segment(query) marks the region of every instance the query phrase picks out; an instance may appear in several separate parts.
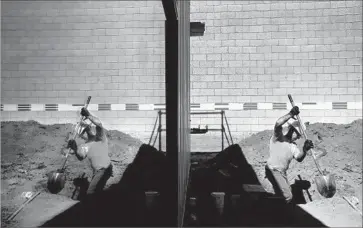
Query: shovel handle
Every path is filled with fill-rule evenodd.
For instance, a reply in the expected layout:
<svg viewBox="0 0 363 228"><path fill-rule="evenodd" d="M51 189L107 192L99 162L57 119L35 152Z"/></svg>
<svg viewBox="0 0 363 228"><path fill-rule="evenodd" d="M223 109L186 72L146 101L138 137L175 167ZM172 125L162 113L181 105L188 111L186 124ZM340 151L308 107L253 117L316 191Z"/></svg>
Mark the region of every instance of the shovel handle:
<svg viewBox="0 0 363 228"><path fill-rule="evenodd" d="M26 201L14 212L7 218L7 221L11 221L24 207L39 195L42 191L39 191L32 196Z"/></svg>
<svg viewBox="0 0 363 228"><path fill-rule="evenodd" d="M77 124L75 128L73 130L73 140L76 136L76 130L80 124L84 117L82 116L81 115L80 120ZM84 108L87 108L90 102L91 98L91 96L88 96L87 101L85 103Z"/></svg>
<svg viewBox="0 0 363 228"><path fill-rule="evenodd" d="M82 116L81 115L80 120L77 124L73 130L72 134L71 139L75 139L76 137L76 130L79 126L84 117ZM67 153L66 154L65 161L63 163L61 170L64 170L67 160L68 156L70 153L71 149L69 148ZM85 103L84 108L87 108L90 102L91 98L91 96L88 96L88 97Z"/></svg>
<svg viewBox="0 0 363 228"><path fill-rule="evenodd" d="M363 211L361 211L349 200L344 196L341 197L354 209L359 213L362 215L363 215L362 212Z"/></svg>
<svg viewBox="0 0 363 228"><path fill-rule="evenodd" d="M303 122L302 123L301 119L299 115L296 115L297 118L300 126L301 131L303 134L305 140L309 139L308 138L305 130L305 126ZM311 150L313 159L317 167L319 172L323 175L324 175L321 168L316 159L315 152L313 149L309 149ZM293 106L294 108L295 104L292 98L291 94L288 94L288 97L292 106Z"/></svg>

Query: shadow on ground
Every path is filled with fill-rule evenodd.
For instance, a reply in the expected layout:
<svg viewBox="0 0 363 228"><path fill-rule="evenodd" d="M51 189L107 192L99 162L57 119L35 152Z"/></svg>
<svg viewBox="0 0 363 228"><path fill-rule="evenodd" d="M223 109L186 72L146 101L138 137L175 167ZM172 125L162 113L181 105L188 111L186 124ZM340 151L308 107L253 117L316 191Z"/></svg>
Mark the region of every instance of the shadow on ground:
<svg viewBox="0 0 363 228"><path fill-rule="evenodd" d="M240 146L235 144L218 153L192 153L191 160L190 185L188 191L188 197L192 197L196 198L195 206L187 205L184 225L191 227L222 226L233 226L237 227L250 226L256 226L260 227L264 226L275 227L285 226L324 227L325 225L297 206L287 206L282 198L277 197L272 194L265 191L252 167L246 159ZM292 188L293 192L300 201L298 203L304 203L302 193L303 188L308 189L310 183L296 180ZM221 215L216 208L216 204L211 195L212 192L224 192L224 209ZM254 190L246 188L246 186L253 186Z"/></svg>
<svg viewBox="0 0 363 228"><path fill-rule="evenodd" d="M165 180L168 173L165 169L166 165L166 158L164 152L159 152L153 147L143 144L140 148L133 162L126 169L119 183L112 186L108 189L101 193L84 199L69 209L43 224L42 227L80 227L107 227L114 226L121 227L126 226L130 227L141 226L167 226L164 217L168 212L165 207ZM145 191L156 191L160 193L159 198L150 210L146 205Z"/></svg>

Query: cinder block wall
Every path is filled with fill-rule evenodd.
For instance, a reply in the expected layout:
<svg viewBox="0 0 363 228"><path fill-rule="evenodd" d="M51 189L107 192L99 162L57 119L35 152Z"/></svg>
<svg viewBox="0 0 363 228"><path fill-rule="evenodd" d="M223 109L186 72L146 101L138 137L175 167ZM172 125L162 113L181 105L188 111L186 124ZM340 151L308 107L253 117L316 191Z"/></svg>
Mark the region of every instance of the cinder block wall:
<svg viewBox="0 0 363 228"><path fill-rule="evenodd" d="M362 1L349 1L191 1L191 21L200 21L206 24L205 36L191 38L191 96L192 110L225 110L233 135L239 139L254 132L271 128L277 118L289 110L287 94L291 93L302 110L301 114L304 121L346 123L362 117ZM90 109L103 120L107 128L120 130L145 139L150 135L159 108L163 108L164 98L164 17L161 1L100 1L76 2L2 1L2 22L1 121L33 119L47 124L77 121L77 111L87 95L93 95ZM192 116L191 121L192 127L208 125L210 129L221 127L218 116Z"/></svg>
<svg viewBox="0 0 363 228"><path fill-rule="evenodd" d="M209 109L227 109L226 114L229 119L231 130L237 138L266 129L271 129L277 118L291 109L287 94L292 94L295 101L301 107L301 114L304 121L321 122L348 123L362 116L362 1L198 1L192 1L191 21L205 21L206 29L204 37L191 37L192 55L191 70L192 103L215 103ZM192 123L216 127L220 127L220 118L203 116L193 118Z"/></svg>
<svg viewBox="0 0 363 228"><path fill-rule="evenodd" d="M92 96L90 108L104 123L107 128L121 130L135 135L149 133L152 129L157 113L153 104L161 104L165 103L164 80L164 12L160 1L18 1L2 1L1 19L2 23L2 54L1 99L2 107L1 120L25 120L32 119L48 124L69 122L76 123L77 111L81 108L76 104L82 104L87 96Z"/></svg>

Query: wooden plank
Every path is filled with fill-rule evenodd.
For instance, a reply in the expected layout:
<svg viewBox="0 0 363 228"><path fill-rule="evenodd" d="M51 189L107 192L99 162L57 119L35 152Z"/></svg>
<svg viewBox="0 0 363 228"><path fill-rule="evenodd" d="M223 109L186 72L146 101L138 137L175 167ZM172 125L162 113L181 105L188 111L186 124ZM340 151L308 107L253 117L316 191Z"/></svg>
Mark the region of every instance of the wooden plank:
<svg viewBox="0 0 363 228"><path fill-rule="evenodd" d="M261 186L263 185L257 185L243 184L242 186L245 191L251 193L255 192L256 193L264 193L268 192Z"/></svg>

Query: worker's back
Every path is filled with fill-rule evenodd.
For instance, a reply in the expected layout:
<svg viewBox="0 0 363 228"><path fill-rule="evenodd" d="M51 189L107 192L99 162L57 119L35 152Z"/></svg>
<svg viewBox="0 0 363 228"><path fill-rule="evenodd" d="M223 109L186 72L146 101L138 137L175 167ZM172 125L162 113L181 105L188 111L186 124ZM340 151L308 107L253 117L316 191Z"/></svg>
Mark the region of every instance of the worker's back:
<svg viewBox="0 0 363 228"><path fill-rule="evenodd" d="M270 169L275 169L285 174L286 174L286 170L288 169L292 159L294 158L294 154L299 152L298 148L297 148L296 144L292 143L282 140L280 141L275 138L275 136L272 136L270 140L269 157L267 161L267 164Z"/></svg>
<svg viewBox="0 0 363 228"><path fill-rule="evenodd" d="M86 148L87 146L88 150L87 156L90 161L91 165L94 170L94 171L98 170L102 168L107 168L111 163L111 161L108 152L109 154L108 145L108 140L105 132L102 128L101 132L97 135L101 136L96 138L96 139L86 143Z"/></svg>

